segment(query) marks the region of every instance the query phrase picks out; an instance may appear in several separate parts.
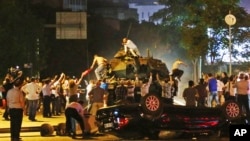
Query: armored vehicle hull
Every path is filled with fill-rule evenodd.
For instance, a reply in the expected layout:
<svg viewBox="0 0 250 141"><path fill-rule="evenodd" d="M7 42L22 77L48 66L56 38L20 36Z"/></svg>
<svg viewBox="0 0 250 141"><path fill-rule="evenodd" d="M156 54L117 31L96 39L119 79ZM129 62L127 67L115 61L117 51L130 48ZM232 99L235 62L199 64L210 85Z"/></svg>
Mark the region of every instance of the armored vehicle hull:
<svg viewBox="0 0 250 141"><path fill-rule="evenodd" d="M159 74L161 78L165 78L169 77L169 71L165 63L158 59L153 58L148 55L147 57L134 57L129 54L124 54L126 53L122 50L121 50L117 52L117 53L112 60L111 58L109 64L108 70L109 68L108 75L110 76L114 76L117 78L133 79L135 74L138 74L139 78L145 78L149 72L157 73Z"/></svg>

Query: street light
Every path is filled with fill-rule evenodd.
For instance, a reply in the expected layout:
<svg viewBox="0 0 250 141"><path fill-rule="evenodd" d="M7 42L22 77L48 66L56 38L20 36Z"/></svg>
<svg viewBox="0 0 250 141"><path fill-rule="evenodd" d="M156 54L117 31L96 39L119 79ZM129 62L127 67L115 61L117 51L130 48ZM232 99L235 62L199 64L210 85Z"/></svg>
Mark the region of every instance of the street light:
<svg viewBox="0 0 250 141"><path fill-rule="evenodd" d="M232 39L231 35L232 37L231 32L231 26L235 24L236 23L236 19L234 15L233 16L229 10L229 14L225 16L225 21L229 26L229 55L230 59L229 66L229 73L231 76L232 72L232 66L231 51L231 37Z"/></svg>

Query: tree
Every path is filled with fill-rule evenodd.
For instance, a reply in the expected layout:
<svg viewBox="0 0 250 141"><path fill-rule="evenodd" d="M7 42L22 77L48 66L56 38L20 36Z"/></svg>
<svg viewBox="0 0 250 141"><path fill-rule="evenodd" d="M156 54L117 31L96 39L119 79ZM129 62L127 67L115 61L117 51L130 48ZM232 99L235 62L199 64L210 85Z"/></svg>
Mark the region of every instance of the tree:
<svg viewBox="0 0 250 141"><path fill-rule="evenodd" d="M214 0L159 0L160 3L166 5L166 8L161 10L154 15L153 14L153 19L157 20L162 19L162 28L165 29L163 34L168 34L172 35L172 29L177 36L168 39L168 42L172 43L174 42L170 40L175 40L180 41L179 47L183 48L187 51L187 55L189 59L193 62L195 68L197 61L197 59L201 57L205 58L206 55L210 56L211 62L215 62L219 55L219 49L228 47L227 34L228 36L227 27L225 23L224 18L228 13L229 10L236 14L234 15L239 18L239 22L242 23L247 15L245 11L241 8L238 5L239 0L234 0L228 1L224 0L220 1ZM235 26L236 31L235 29L234 33L242 33L247 32L240 29L239 27L243 25L238 23L239 26ZM235 36L235 39L240 39L243 41L245 37ZM218 36L220 38L218 41Z"/></svg>
<svg viewBox="0 0 250 141"><path fill-rule="evenodd" d="M45 53L44 56L46 56L46 52L43 47L44 47L42 43L38 42L38 38L41 42L43 40L43 27L42 20L36 17L31 11L29 7L30 2L26 1L21 1L9 0L7 1L0 1L0 40L1 50L0 54L1 66L0 70L1 78L6 74L8 68L11 67L20 66L20 68L28 69L27 72L30 76L32 72L39 72L39 66L43 64L43 59L47 57L39 57L39 53ZM27 68L24 68L24 64L27 64L31 65ZM39 47L38 44L39 43Z"/></svg>

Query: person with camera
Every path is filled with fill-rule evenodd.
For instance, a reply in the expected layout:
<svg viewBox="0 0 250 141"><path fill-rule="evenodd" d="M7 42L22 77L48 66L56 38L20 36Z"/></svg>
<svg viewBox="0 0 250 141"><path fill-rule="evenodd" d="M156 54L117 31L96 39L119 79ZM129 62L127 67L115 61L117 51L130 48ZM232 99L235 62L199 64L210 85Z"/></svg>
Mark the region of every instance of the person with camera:
<svg viewBox="0 0 250 141"><path fill-rule="evenodd" d="M8 71L3 82L2 89L3 100L4 100L6 104L7 102L7 98L6 100L7 93L12 87L13 89L13 84L18 80L23 78L21 78L22 76L22 71L18 69L16 69L12 67L9 69L8 70ZM7 105L3 105L5 106L5 110L3 116L4 119L6 120L10 120L9 117L9 109Z"/></svg>

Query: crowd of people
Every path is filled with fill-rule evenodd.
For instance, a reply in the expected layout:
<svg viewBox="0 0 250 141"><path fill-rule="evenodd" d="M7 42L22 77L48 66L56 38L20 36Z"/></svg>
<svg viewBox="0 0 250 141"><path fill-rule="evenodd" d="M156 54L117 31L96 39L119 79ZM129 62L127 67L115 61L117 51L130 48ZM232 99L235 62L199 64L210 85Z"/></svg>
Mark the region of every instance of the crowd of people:
<svg viewBox="0 0 250 141"><path fill-rule="evenodd" d="M172 97L169 91L165 92L166 87L170 80L161 80L157 79L157 83L152 80L152 73L146 78L140 81L136 73L134 80L125 80L112 77L108 79L104 78L102 74L107 64L107 59L98 55L94 55L93 62L89 69L83 72L79 78L70 78L63 73L61 73L59 77L56 75L51 78L49 77L41 80L38 78L33 77L29 78L29 77L24 78L21 70L12 68L6 75L0 89L1 91L5 109L3 117L6 121L10 120L11 136L11 140L20 140L20 132L23 116L23 113L28 116L29 121L37 121L36 116L37 112L41 111L44 118L49 118L53 116L58 116L64 113L66 118L66 132L73 137L75 137L75 129L73 125L76 121L79 123L83 133L84 133L84 125L82 117L83 115L83 111L87 112L92 115L96 114L97 110L101 107L115 104L120 101L132 103L141 101L139 99L150 92L150 85L152 84L159 83L160 90L163 88L162 95L171 100ZM79 97L79 86L85 76L93 69L97 63L97 66L95 70L96 78L95 80L90 80L86 87L86 98ZM126 54L131 53L136 58L140 57L140 53L136 45L128 38L124 38L122 42ZM86 108L82 104L85 100L87 104ZM177 76L180 80L181 74L176 73ZM17 114L22 115L17 117ZM179 64L174 66L178 67Z"/></svg>
<svg viewBox="0 0 250 141"><path fill-rule="evenodd" d="M42 111L43 118L49 118L53 116L60 116L63 112L66 120L66 133L74 138L76 137L75 122L78 122L81 128L83 135L87 132L84 127L84 112L94 116L95 116L98 109L105 106L110 106L120 102L133 103L139 103L141 98L151 92L158 94L163 98L165 103L173 104L174 91L176 93L175 81L180 82L184 71L180 69L180 65L188 66L184 62L178 59L173 63L172 72L168 78L161 79L158 73L149 72L149 75L144 78L139 78L136 72L133 79L125 79L112 77L110 78L103 78L101 71L102 72L107 64L107 59L98 55L94 55L93 62L89 69L81 73L80 78L69 78L66 74L62 73L58 76L49 77L41 80L38 78L32 77L23 78L22 71L14 71L8 72L0 88L3 98L6 102L5 109L3 116L4 120L10 120L11 132L11 140L19 140L20 136L20 132L23 114L27 115L30 121L37 121L36 117L37 111ZM221 105L227 100L233 100L238 101L248 117L250 114L249 106L250 84L249 74L243 72L237 75L228 76L226 72L224 72L219 75L214 75L211 73L203 74L197 85L193 80L188 81L188 87L183 90L182 95L186 102L186 106L194 106L213 107ZM78 96L83 91L79 91L79 86L83 81L84 77L93 69L97 63L95 71L96 79L92 79L87 82L86 80L84 97ZM137 50L137 47L131 47L132 41L126 38L122 41L127 53L128 49L135 58L141 55Z"/></svg>
<svg viewBox="0 0 250 141"><path fill-rule="evenodd" d="M11 134L11 140L19 140L20 132L23 115L27 115L30 121L37 121L36 116L37 112L41 111L44 118L49 118L53 116L58 116L65 112L66 106L67 103L76 102L79 100L78 95L79 91L79 86L83 78L88 72L83 72L79 78L69 78L63 73L58 77L57 75L52 78L48 78L41 80L38 78L33 77L29 78L30 77L24 77L21 70L17 70L13 75L13 72L8 72L5 77L3 82L0 88L2 95L2 105L5 109L4 108L3 118L8 121L10 120ZM21 116L17 116L18 112Z"/></svg>
<svg viewBox="0 0 250 141"><path fill-rule="evenodd" d="M34 77L23 79L23 83L20 83L21 79L21 73L15 78L8 74L6 76L1 89L4 98L7 102L6 108L3 117L6 120L11 120L12 134L11 138L19 138L18 130L22 127L20 126L23 116L17 116L17 114L24 113L30 121L36 121L36 115L37 111L42 110L43 118L48 118L60 115L64 112L66 119L66 131L75 138L75 129L72 129L72 118L79 123L83 133L87 131L84 130L83 113L86 112L92 115L95 115L98 109L104 106L110 106L116 104L119 102L133 103L140 102L140 98L153 91L157 91L158 94L165 99L165 102L173 103L173 92L172 81L170 78L160 79L158 74L151 73L145 78L139 79L137 74L135 74L134 79L123 79L114 77L109 79L91 79L84 89L86 96L84 97L79 97L79 86L88 72L84 71L79 78L69 78L63 73L59 76L55 76L52 78L48 78L41 80ZM228 76L224 71L221 75L214 75L211 73L203 74L203 78L201 78L198 84L191 80L188 83L188 87L183 90L183 97L186 102L186 106L196 106L213 107L221 105L227 100L237 100L247 115L249 116L249 105L250 83L249 74L245 73L241 73L237 75ZM155 84L154 90L150 87ZM83 102L87 102L84 104L86 107L83 106Z"/></svg>
<svg viewBox="0 0 250 141"><path fill-rule="evenodd" d="M188 87L184 89L183 94L183 98L184 98L186 102L186 106L193 106L214 107L223 105L225 101L230 100L237 101L239 104L241 112L242 110L243 112L243 116L246 116L249 121L250 119L250 84L249 73L241 72L239 74L235 75L228 76L226 72L222 72L221 74L214 75L211 73L204 74L197 85L195 85L194 81L190 80L188 83Z"/></svg>

